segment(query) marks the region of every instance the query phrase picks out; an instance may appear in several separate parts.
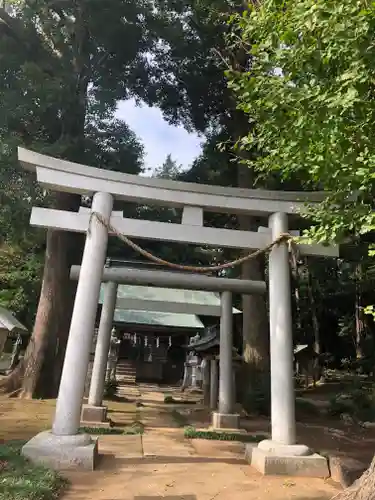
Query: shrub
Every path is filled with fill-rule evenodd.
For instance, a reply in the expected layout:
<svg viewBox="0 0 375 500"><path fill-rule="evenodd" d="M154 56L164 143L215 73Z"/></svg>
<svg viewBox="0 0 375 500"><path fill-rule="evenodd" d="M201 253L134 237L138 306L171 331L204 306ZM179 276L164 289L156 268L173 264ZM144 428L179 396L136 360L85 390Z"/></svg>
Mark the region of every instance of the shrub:
<svg viewBox="0 0 375 500"><path fill-rule="evenodd" d="M138 435L144 433L144 425L140 422L134 422L132 425L124 428L116 427L82 427L79 429L79 433L83 433L97 435Z"/></svg>
<svg viewBox="0 0 375 500"><path fill-rule="evenodd" d="M174 409L171 411L171 415L174 420L179 427L185 427L188 422L187 418L178 411Z"/></svg>
<svg viewBox="0 0 375 500"><path fill-rule="evenodd" d="M116 380L108 380L110 381L106 381L105 386L104 393L104 397L107 399L112 399L116 397L117 395L119 384Z"/></svg>
<svg viewBox="0 0 375 500"><path fill-rule="evenodd" d="M329 413L334 416L340 416L346 414L350 415L356 421L375 421L375 387L372 385L367 386L358 384L358 382L354 383L352 388L338 394L332 397L329 406Z"/></svg>

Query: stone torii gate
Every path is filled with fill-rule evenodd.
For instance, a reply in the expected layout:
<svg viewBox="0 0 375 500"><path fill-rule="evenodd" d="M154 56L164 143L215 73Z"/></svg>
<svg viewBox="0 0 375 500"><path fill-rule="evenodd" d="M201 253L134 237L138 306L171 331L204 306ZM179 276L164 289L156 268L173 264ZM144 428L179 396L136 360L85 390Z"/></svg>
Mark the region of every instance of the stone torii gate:
<svg viewBox="0 0 375 500"><path fill-rule="evenodd" d="M204 304L204 300L208 298L203 291L199 297L202 302L190 303L179 302L168 300L150 300L146 298L131 299L127 298L118 298L118 284L131 284L130 288L134 287L132 275L126 276L128 270L135 269L123 266L121 267L105 267L103 277L105 283L102 309L100 319L88 399L88 404L83 405L81 416L81 424L87 427L97 426L104 427L109 427L110 423L107 417L107 407L103 405L105 381L113 319L116 309L139 310L152 310L158 312L188 313L196 315L221 316L222 305ZM71 279L79 280L80 266L73 266L71 272ZM211 392L216 393L217 377L211 381L212 388ZM238 415L233 415L231 424L236 427L238 423ZM225 400L234 401L234 395L230 393L229 396L225 396ZM230 366L227 372L223 371L223 379L230 375ZM231 314L241 313L236 308L232 308ZM174 294L181 289L169 289ZM217 361L213 359L211 364L216 365ZM216 394L216 404L211 408L216 409L217 398ZM213 371L217 371L217 367L213 366ZM192 275L186 275L190 280ZM111 280L116 276L116 282ZM231 335L229 330L225 335Z"/></svg>
<svg viewBox="0 0 375 500"><path fill-rule="evenodd" d="M71 212L42 208L32 208L31 224L35 226L86 233L86 238L56 409L52 430L38 434L23 447L23 454L33 460L57 468L77 467L94 468L98 445L90 436L78 433L79 429L85 378L87 373L101 281L118 282L119 277L104 267L107 252L108 224L126 236L204 245L248 249L264 248L288 231L288 217L302 210L306 202L319 203L325 198L325 193L299 193L238 189L146 178L94 168L50 157L20 148L17 153L24 168L36 171L37 181L47 189L93 196L91 212L99 215L105 225L86 211ZM306 473L322 476L328 473L325 459L312 453L306 446L296 444L291 301L288 248L286 243L281 243L270 250L269 262L270 355L271 359L271 417L272 439L261 442L251 453L251 463L264 473ZM234 419L233 406L230 396L232 384L231 371L232 340L231 335L232 292L243 293L265 293L265 283L195 275L189 276L186 284L183 274L146 270L127 270L121 278L133 284L144 284L165 287L220 291L222 299L220 368L226 375L221 380L218 412L213 416L213 423L220 426L224 421ZM114 199L137 203L157 204L183 208L182 224L175 224L125 218L120 214L112 212ZM265 232L255 232L206 227L202 224L204 211L255 215L269 218L269 229ZM299 249L300 254L338 257L338 247L300 244Z"/></svg>

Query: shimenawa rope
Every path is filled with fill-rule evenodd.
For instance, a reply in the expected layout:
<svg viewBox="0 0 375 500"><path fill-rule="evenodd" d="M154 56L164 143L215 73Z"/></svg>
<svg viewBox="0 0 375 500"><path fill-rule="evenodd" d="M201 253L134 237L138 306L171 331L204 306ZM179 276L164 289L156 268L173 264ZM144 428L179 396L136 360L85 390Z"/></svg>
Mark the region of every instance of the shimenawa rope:
<svg viewBox="0 0 375 500"><path fill-rule="evenodd" d="M88 233L89 232L93 218L94 218L105 227L108 231L113 234L135 251L147 259L160 265L164 265L173 269L201 273L213 272L235 267L240 265L261 255L270 251L273 247L283 243L288 243L290 252L294 250L294 245L293 236L288 233L282 233L272 242L263 249L259 249L251 253L230 262L212 266L192 266L173 263L156 256L139 246L126 236L118 231L115 227L105 220L101 214L97 212L92 212L90 217Z"/></svg>

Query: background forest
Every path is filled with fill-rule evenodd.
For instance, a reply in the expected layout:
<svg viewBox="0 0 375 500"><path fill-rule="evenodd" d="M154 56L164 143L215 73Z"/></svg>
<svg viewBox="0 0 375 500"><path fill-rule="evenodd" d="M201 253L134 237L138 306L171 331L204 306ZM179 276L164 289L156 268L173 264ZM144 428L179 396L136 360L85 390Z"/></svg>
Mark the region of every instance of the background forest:
<svg viewBox="0 0 375 500"><path fill-rule="evenodd" d="M184 171L169 156L163 165L154 165L153 176L200 183L281 190L326 190L332 193L327 202L294 229L313 227L309 235L317 241L336 241L342 243L340 259L299 259L293 268L294 342L312 344L326 366L373 374L375 329L370 309L375 302L375 268L370 246L373 241L374 131L372 91L374 72L373 58L365 54L373 42L374 11L358 8L362 2L292 2L284 13L275 1L265 1L261 9L247 9L247 2L220 0L149 1L113 0L15 0L1 3L0 12L0 304L14 312L33 334L23 364L6 382L7 391L22 386L22 396L53 395L58 387L75 290L67 275L70 265L80 263L83 244L80 235L38 230L28 226L31 205L55 206L61 209L77 208L81 202L79 197L41 191L30 174L21 170L17 160L17 145L55 156L90 165L139 175L144 172L144 146L125 122L115 118L118 101L131 98L161 109L166 120L200 134L205 139L201 155ZM238 297L244 312L241 343L246 363L243 375L251 386L268 370L268 345L267 304L262 297ZM239 252L142 241L141 246L170 261L189 264L216 264L237 257ZM118 206L116 210L126 210L127 216L169 221L179 219L179 213L169 208ZM235 217L211 214L206 225L249 229L262 222L251 217ZM248 278L262 278L267 271L265 261L260 258L230 272ZM139 258L128 248L113 239L108 253L115 258ZM347 195L358 193L356 202L346 203ZM320 58L314 50L319 39Z"/></svg>

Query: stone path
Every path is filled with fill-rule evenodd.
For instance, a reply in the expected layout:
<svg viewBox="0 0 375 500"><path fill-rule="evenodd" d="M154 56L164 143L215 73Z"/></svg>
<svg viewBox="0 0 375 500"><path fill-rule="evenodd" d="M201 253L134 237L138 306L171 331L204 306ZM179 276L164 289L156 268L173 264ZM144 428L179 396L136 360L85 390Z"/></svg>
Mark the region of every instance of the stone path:
<svg viewBox="0 0 375 500"><path fill-rule="evenodd" d="M256 500L328 500L337 492L336 488L322 480L302 478L298 479L261 476L244 461L244 445L240 443L197 440L186 440L183 436L183 431L173 417L173 411L182 405L164 405L164 394L169 393L168 389L161 390L155 386L143 384L139 389L140 393L136 399L142 404L136 408L136 419L141 421L147 427L144 436L101 436L99 440L99 449L102 457L96 472L72 472L66 475L71 482L71 487L61 500L155 500L164 498L168 500ZM125 413L119 414L120 408L116 408L113 413L114 417L125 419L133 418L129 408ZM172 392L175 397L180 397L175 388Z"/></svg>
<svg viewBox="0 0 375 500"><path fill-rule="evenodd" d="M104 454L96 472L71 472L66 475L71 482L71 487L61 500L154 500L164 498L171 500L252 500L328 500L337 492L335 488L322 480L317 479L264 477L254 471L243 459L244 451L243 445L239 443L206 441L202 440L185 440L181 429L148 430L143 436L100 436L100 452Z"/></svg>

